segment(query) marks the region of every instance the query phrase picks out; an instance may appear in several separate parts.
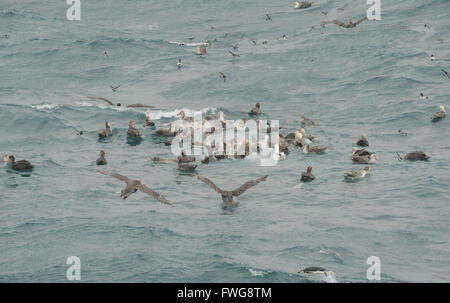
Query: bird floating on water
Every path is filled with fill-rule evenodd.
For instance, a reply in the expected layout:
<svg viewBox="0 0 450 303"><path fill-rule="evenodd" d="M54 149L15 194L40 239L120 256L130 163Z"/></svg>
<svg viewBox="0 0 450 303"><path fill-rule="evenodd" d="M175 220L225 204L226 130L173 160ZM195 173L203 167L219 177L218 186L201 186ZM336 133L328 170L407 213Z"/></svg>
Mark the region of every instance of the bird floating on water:
<svg viewBox="0 0 450 303"><path fill-rule="evenodd" d="M307 169L307 171L302 173L301 176L301 181L304 182L309 182L314 180L315 178L315 177L312 172L312 166L309 166Z"/></svg>
<svg viewBox="0 0 450 303"><path fill-rule="evenodd" d="M127 135L133 137L138 137L142 138L143 136L135 126L135 124L134 120L130 120L128 125L129 127L127 131Z"/></svg>
<svg viewBox="0 0 450 303"><path fill-rule="evenodd" d="M155 125L155 123L154 122L150 120L150 116L146 116L144 127L154 127Z"/></svg>
<svg viewBox="0 0 450 303"><path fill-rule="evenodd" d="M207 51L206 49L206 45L204 44L202 45L200 45L196 50L196 54L200 56L206 55Z"/></svg>
<svg viewBox="0 0 450 303"><path fill-rule="evenodd" d="M243 184L243 185L236 189L231 191L227 191L223 190L217 186L209 179L205 177L199 175L191 174L191 176L195 177L208 185L213 189L219 194L221 195L223 202L224 202L229 206L235 206L236 202L234 201L233 197L237 197L241 195L250 188L261 182L266 180L268 176L268 175L252 180L249 181Z"/></svg>
<svg viewBox="0 0 450 303"><path fill-rule="evenodd" d="M261 106L259 102L258 102L254 105L256 106L252 108L249 113L251 115L260 115L262 113L261 108Z"/></svg>
<svg viewBox="0 0 450 303"><path fill-rule="evenodd" d="M97 171L102 174L111 176L122 181L126 183L126 186L123 190L122 188L120 197L124 199L128 198L132 194L139 190L150 195L157 200L164 204L173 205L163 196L147 187L145 184L138 180L134 180L116 173L104 171Z"/></svg>
<svg viewBox="0 0 450 303"><path fill-rule="evenodd" d="M303 149L302 149L304 153L309 154L313 153L317 154L321 154L325 152L327 148L327 147L316 146L312 147L308 144L304 144Z"/></svg>
<svg viewBox="0 0 450 303"><path fill-rule="evenodd" d="M423 100L429 99L428 98L428 96L425 96L421 91L420 95L420 99Z"/></svg>
<svg viewBox="0 0 450 303"><path fill-rule="evenodd" d="M312 2L305 1L303 2L294 2L294 8L297 9L303 9L311 7L311 5L314 3Z"/></svg>
<svg viewBox="0 0 450 303"><path fill-rule="evenodd" d="M363 133L361 137L357 142L356 145L363 147L365 147L369 146L369 142L368 142L366 133Z"/></svg>
<svg viewBox="0 0 450 303"><path fill-rule="evenodd" d="M315 125L315 123L314 122L303 115L301 117L300 123L306 125Z"/></svg>
<svg viewBox="0 0 450 303"><path fill-rule="evenodd" d="M179 59L177 65L178 68L181 68L183 66L183 62L182 64L181 59Z"/></svg>
<svg viewBox="0 0 450 303"><path fill-rule="evenodd" d="M181 156L179 156L177 162L177 170L181 171L185 171L190 172L195 171L195 170L198 165L194 165L188 164L183 162L183 157Z"/></svg>
<svg viewBox="0 0 450 303"><path fill-rule="evenodd" d="M358 172L359 171L350 171L344 174L345 178L351 180L359 179L364 178L367 173L373 169L369 166L365 166L364 169Z"/></svg>
<svg viewBox="0 0 450 303"><path fill-rule="evenodd" d="M402 157L397 153L398 159L401 160L406 159L404 160L417 161L427 161L430 157L425 154L426 153L419 151L415 151L417 152L411 152Z"/></svg>
<svg viewBox="0 0 450 303"><path fill-rule="evenodd" d="M370 155L359 155L357 154L352 157L352 161L356 163L363 164L374 164L378 158L377 157L375 154L371 153Z"/></svg>
<svg viewBox="0 0 450 303"><path fill-rule="evenodd" d="M101 149L99 156L100 157L96 160L96 164L99 165L106 165L107 163L107 161L105 157L105 152L102 150Z"/></svg>
<svg viewBox="0 0 450 303"><path fill-rule="evenodd" d="M436 58L435 57L432 53L430 56L430 61L435 61Z"/></svg>
<svg viewBox="0 0 450 303"><path fill-rule="evenodd" d="M80 131L76 130L76 134L80 136L83 135L83 131L81 129Z"/></svg>
<svg viewBox="0 0 450 303"><path fill-rule="evenodd" d="M13 170L20 171L26 171L31 170L35 167L29 162L30 161L24 160L15 161L15 157L12 155L5 154L2 158L2 162L7 162L7 163Z"/></svg>
<svg viewBox="0 0 450 303"><path fill-rule="evenodd" d="M105 125L105 129L103 129L98 132L98 136L101 137L108 137L113 135L113 133L111 127L112 123L108 121L106 121Z"/></svg>
<svg viewBox="0 0 450 303"><path fill-rule="evenodd" d="M446 115L446 111L443 105L440 105L440 109L439 111L434 113L431 119L434 123L435 122L442 120Z"/></svg>

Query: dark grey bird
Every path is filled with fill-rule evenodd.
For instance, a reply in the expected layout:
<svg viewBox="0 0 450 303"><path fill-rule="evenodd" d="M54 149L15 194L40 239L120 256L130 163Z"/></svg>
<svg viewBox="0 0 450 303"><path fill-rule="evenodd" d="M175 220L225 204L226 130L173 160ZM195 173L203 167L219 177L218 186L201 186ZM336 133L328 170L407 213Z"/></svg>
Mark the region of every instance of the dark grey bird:
<svg viewBox="0 0 450 303"><path fill-rule="evenodd" d="M326 274L327 269L320 267L310 267L303 269L298 272L298 273L305 274L311 274L324 273Z"/></svg>
<svg viewBox="0 0 450 303"><path fill-rule="evenodd" d="M225 83L227 78L226 75L224 73L220 72L219 71L220 77L221 78L222 78Z"/></svg>
<svg viewBox="0 0 450 303"><path fill-rule="evenodd" d="M107 161L105 157L105 153L102 149L102 151L100 151L99 157L96 161L96 165L106 165L107 163Z"/></svg>
<svg viewBox="0 0 450 303"><path fill-rule="evenodd" d="M83 131L79 130L81 131L76 130L76 134L80 136L83 135Z"/></svg>
<svg viewBox="0 0 450 303"><path fill-rule="evenodd" d="M354 23L353 23L352 19L350 19L348 24L345 23L337 20L333 20L327 21L322 22L322 25L329 24L336 24L340 26L340 27L347 28L354 28L358 25L364 21L367 21L368 19L369 18L365 17L361 19Z"/></svg>
<svg viewBox="0 0 450 303"><path fill-rule="evenodd" d="M234 57L239 57L241 56L235 53L230 50L229 49L229 53Z"/></svg>
<svg viewBox="0 0 450 303"><path fill-rule="evenodd" d="M373 169L367 165L363 170L359 171L350 171L345 173L344 175L346 179L352 180L364 178L367 173L371 170Z"/></svg>
<svg viewBox="0 0 450 303"><path fill-rule="evenodd" d="M411 152L402 157L397 153L399 160L404 160L402 159L413 161L427 161L430 157L425 154L424 152L416 151L415 152Z"/></svg>
<svg viewBox="0 0 450 303"><path fill-rule="evenodd" d="M443 105L440 105L440 109L439 111L434 113L431 119L434 123L435 122L442 120L446 115L446 111Z"/></svg>
<svg viewBox="0 0 450 303"><path fill-rule="evenodd" d="M130 120L129 125L129 127L127 131L127 135L133 137L138 137L142 138L144 136L140 132L135 126L134 120Z"/></svg>
<svg viewBox="0 0 450 303"><path fill-rule="evenodd" d="M121 103L114 104L114 103L107 99L102 97L94 97L88 96L89 99L99 100L103 101L112 106L115 106L120 107L121 105Z"/></svg>
<svg viewBox="0 0 450 303"><path fill-rule="evenodd" d="M113 92L116 92L117 90L120 86L121 85L117 86L114 86L110 85L110 89L111 88Z"/></svg>
<svg viewBox="0 0 450 303"><path fill-rule="evenodd" d="M301 117L300 123L306 125L315 125L315 123L314 122L303 115Z"/></svg>
<svg viewBox="0 0 450 303"><path fill-rule="evenodd" d="M241 195L250 188L261 182L266 180L268 176L268 175L252 180L248 181L238 188L232 191L227 191L223 190L217 186L209 179L205 177L199 175L191 174L191 176L195 177L208 185L213 189L219 194L221 195L223 202L224 202L229 206L235 206L236 202L234 201L233 197L237 197Z"/></svg>
<svg viewBox="0 0 450 303"><path fill-rule="evenodd" d="M181 130L176 132L172 131L169 129L159 129L152 133L160 137L173 137L177 135Z"/></svg>
<svg viewBox="0 0 450 303"><path fill-rule="evenodd" d="M373 153L369 155L353 155L352 160L353 162L361 164L373 164L376 162L377 158L377 156Z"/></svg>
<svg viewBox="0 0 450 303"><path fill-rule="evenodd" d="M111 127L111 122L107 121L105 124L105 129L103 129L98 132L98 136L101 137L108 137L113 135L113 133Z"/></svg>
<svg viewBox="0 0 450 303"><path fill-rule="evenodd" d="M369 156L373 154L373 153L368 151L364 149L358 149L357 147L353 147L352 151L352 155L361 156Z"/></svg>
<svg viewBox="0 0 450 303"><path fill-rule="evenodd" d="M157 200L164 204L173 205L163 196L147 187L145 184L138 180L134 180L113 172L101 171L99 170L98 172L105 175L111 176L126 183L126 187L123 189L122 188L120 197L124 199L128 198L132 194L139 190L150 195Z"/></svg>
<svg viewBox="0 0 450 303"><path fill-rule="evenodd" d="M254 105L256 106L252 108L249 113L251 115L258 115L262 113L261 108L261 106L259 102L258 102Z"/></svg>
<svg viewBox="0 0 450 303"><path fill-rule="evenodd" d="M315 177L312 172L312 166L309 166L306 172L302 172L301 177L301 181L304 182L309 182L314 180L315 178Z"/></svg>
<svg viewBox="0 0 450 303"><path fill-rule="evenodd" d="M144 127L154 127L155 125L155 123L154 122L150 120L150 116L146 116L146 118L145 122Z"/></svg>
<svg viewBox="0 0 450 303"><path fill-rule="evenodd" d="M369 142L368 142L366 133L363 133L361 137L357 142L356 145L363 147L365 147L369 146Z"/></svg>
<svg viewBox="0 0 450 303"><path fill-rule="evenodd" d="M4 162L7 162L10 167L14 170L19 171L24 171L31 170L35 167L29 162L30 161L24 160L15 161L15 157L13 155L9 155L5 154L2 158L3 163Z"/></svg>
<svg viewBox="0 0 450 303"><path fill-rule="evenodd" d="M179 161L176 159L170 159L159 157L154 157L152 158L153 162L154 162L158 164L165 164L172 163L176 163Z"/></svg>
<svg viewBox="0 0 450 303"><path fill-rule="evenodd" d="M194 165L183 163L183 159L182 156L180 156L178 157L177 166L177 170L181 171L185 171L190 172L195 171L195 170L197 166L198 165Z"/></svg>
<svg viewBox="0 0 450 303"><path fill-rule="evenodd" d="M312 147L308 144L304 144L303 147L303 152L307 154L313 153L320 154L324 153L326 151L327 147L317 146Z"/></svg>
<svg viewBox="0 0 450 303"><path fill-rule="evenodd" d="M268 21L272 21L272 19L267 13L266 15L266 20Z"/></svg>

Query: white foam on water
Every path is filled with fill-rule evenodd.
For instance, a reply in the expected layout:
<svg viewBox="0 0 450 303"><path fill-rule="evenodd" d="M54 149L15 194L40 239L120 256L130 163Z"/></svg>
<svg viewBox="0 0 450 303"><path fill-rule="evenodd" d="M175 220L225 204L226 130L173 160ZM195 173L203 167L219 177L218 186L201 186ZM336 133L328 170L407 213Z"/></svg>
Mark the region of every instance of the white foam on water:
<svg viewBox="0 0 450 303"><path fill-rule="evenodd" d="M249 272L250 272L252 276L259 277L263 277L266 273L262 271L255 270L251 268L249 268Z"/></svg>
<svg viewBox="0 0 450 303"><path fill-rule="evenodd" d="M41 104L37 105L31 105L32 108L39 110L52 110L57 108L60 106L57 104Z"/></svg>

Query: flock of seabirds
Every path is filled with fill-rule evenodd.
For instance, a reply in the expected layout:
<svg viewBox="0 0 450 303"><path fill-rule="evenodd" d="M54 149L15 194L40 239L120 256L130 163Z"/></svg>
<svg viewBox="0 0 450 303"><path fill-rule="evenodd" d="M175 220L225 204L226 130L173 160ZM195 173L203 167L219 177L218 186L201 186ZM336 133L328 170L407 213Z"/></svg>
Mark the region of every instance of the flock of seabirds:
<svg viewBox="0 0 450 303"><path fill-rule="evenodd" d="M233 190L225 190L219 187L209 179L194 173L199 165L195 164L196 158L183 152L175 159L169 159L158 157L152 157L154 163L164 164L175 163L179 171L186 172L209 186L220 195L226 206L232 207L236 205L234 198L239 196L255 185L266 180L268 175L247 182ZM324 154L327 148L322 146L312 146L315 137L306 133L305 126L314 126L315 124L312 120L302 115L300 119L301 128L285 135L279 134L276 159L284 159L289 152L289 148L299 148L306 154ZM206 157L200 161L205 165L223 159L243 159L251 154L250 143L248 139L238 143L234 137L234 142L221 141L212 145L201 143L201 147L207 150ZM365 149L369 144L366 133L362 133L351 153L351 160L355 163L366 165L361 171L349 171L344 174L345 179L352 181L364 178L368 172L372 170L370 165L375 164L378 159L376 154ZM172 122L168 129L161 128L154 131L152 135L164 138L164 145L171 145L174 137L182 135L191 137L194 124L194 117L187 117L184 111L178 112L179 120ZM119 196L125 199L139 190L151 196L162 203L173 206L164 196L146 186L142 181L129 178L114 172L98 170L99 173L113 177L127 184ZM207 115L203 120L201 126L204 136L214 135L217 131L216 127L205 128L205 122L225 126L225 114L221 110L215 115ZM2 158L2 162L6 162L14 171L29 171L35 168L28 160L16 161L15 156L6 154ZM422 151L414 151L407 154L403 157L397 154L399 160L426 161L430 158ZM344 28L354 28L369 18L365 17L355 22L350 19L348 24L337 20L322 22L322 27L326 24L335 24ZM131 120L128 125L127 138L140 140L144 137L142 132L135 126L135 122ZM111 122L106 121L105 128L100 130L98 134L100 140L114 135ZM305 172L301 173L300 182L310 182L315 179L312 166L308 166ZM328 271L321 267L308 267L298 272L304 274L322 274L327 275ZM431 122L437 122L445 118L446 112L444 106L440 105L439 110L432 115ZM206 42L198 47L195 51L196 56L205 56L210 42ZM262 113L259 101L248 113L250 117L257 117ZM238 154L233 151L227 153L227 149L243 143L245 154ZM294 2L294 9L306 9L312 6L313 2ZM114 103L103 97L87 97L90 99L104 101L109 105L118 107L125 106L120 103ZM96 165L107 165L106 152L101 150ZM263 125L262 121L256 120L259 130L263 130L267 133L271 133L271 124ZM157 125L147 116L143 127L149 127L153 128ZM142 104L130 104L125 107L144 108L153 108L153 106ZM240 57L235 51L240 47L236 44L229 52L233 57ZM265 140L268 146L273 146L267 134ZM450 79L449 73L441 68L443 75ZM226 83L226 75L220 72L220 77ZM117 91L120 86L110 86L113 92ZM177 63L178 69L183 66L180 58ZM424 94L420 93L420 99L429 99ZM435 61L435 56L430 54L430 61ZM223 144L223 149L217 149L217 144ZM83 131L76 130L77 135L83 135ZM267 13L266 20L271 22L271 18ZM399 129L398 134L408 135ZM248 119L244 118L240 120L244 124ZM282 39L287 39L286 35L282 35ZM259 142L256 151L260 151ZM8 38L7 34L2 38ZM195 141L191 147L195 147ZM424 27L429 28L427 23ZM108 56L106 50L104 54ZM278 126L278 130L283 128Z"/></svg>

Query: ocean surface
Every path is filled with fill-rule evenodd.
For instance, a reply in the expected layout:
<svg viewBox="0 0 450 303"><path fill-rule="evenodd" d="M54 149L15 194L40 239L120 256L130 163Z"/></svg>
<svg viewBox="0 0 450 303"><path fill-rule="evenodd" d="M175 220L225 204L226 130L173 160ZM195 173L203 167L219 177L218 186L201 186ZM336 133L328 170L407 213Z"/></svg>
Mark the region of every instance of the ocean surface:
<svg viewBox="0 0 450 303"><path fill-rule="evenodd" d="M381 20L364 22L350 30L331 24L321 27L321 20L357 20L366 16L366 0L315 1L309 9L295 11L292 1L109 0L105 1L81 1L81 21L67 21L65 1L0 1L0 154L14 154L17 160L28 159L36 168L29 174L15 172L3 163L0 167L0 282L66 282L67 258L74 255L81 259L81 282L367 282L368 259L371 255L381 258L381 282L450 282L450 139L450 118L432 124L429 117L443 105L450 109L450 81L440 70L450 70L450 0L381 1ZM226 160L206 165L200 163L196 173L208 177L224 189L234 189L246 181L268 174L269 178L238 198L238 208L224 209L220 196L200 181L176 170L176 165L154 165L151 156L173 157L171 150L152 135L152 129L144 128L145 139L138 145L128 144L126 137L127 122L133 118L141 129L146 115L150 115L158 128L168 127L181 109L214 114L221 110L231 119L249 118L247 112L257 102L261 102L264 119L280 121L282 135L299 128L302 113L317 123L305 129L317 138L313 144L329 147L324 155L305 155L297 148L275 166L263 167L256 159ZM95 161L100 150L106 150L108 163L103 169L139 179L171 201L176 207L166 206L140 191L123 201L119 196L124 183L98 173ZM380 157L370 173L361 182L344 182L343 173L364 167L350 161L351 150L363 131L367 133L370 150ZM296 273L302 268L319 265L336 274L334 281ZM427 162L399 162L396 155L418 150L424 151L432 158ZM123 104L142 103L152 105L154 109L113 107L87 96L100 96ZM114 122L114 137L99 142L97 134L107 120ZM300 174L311 164L317 179L310 183L300 184ZM195 47L207 41L211 42L204 57L194 55ZM226 83L218 76L221 71L228 77ZM182 59L184 67L177 69L178 58ZM420 91L430 98L419 100ZM83 130L85 135L77 136L75 130ZM109 86L121 86L114 93ZM233 58L227 50L240 54Z"/></svg>

